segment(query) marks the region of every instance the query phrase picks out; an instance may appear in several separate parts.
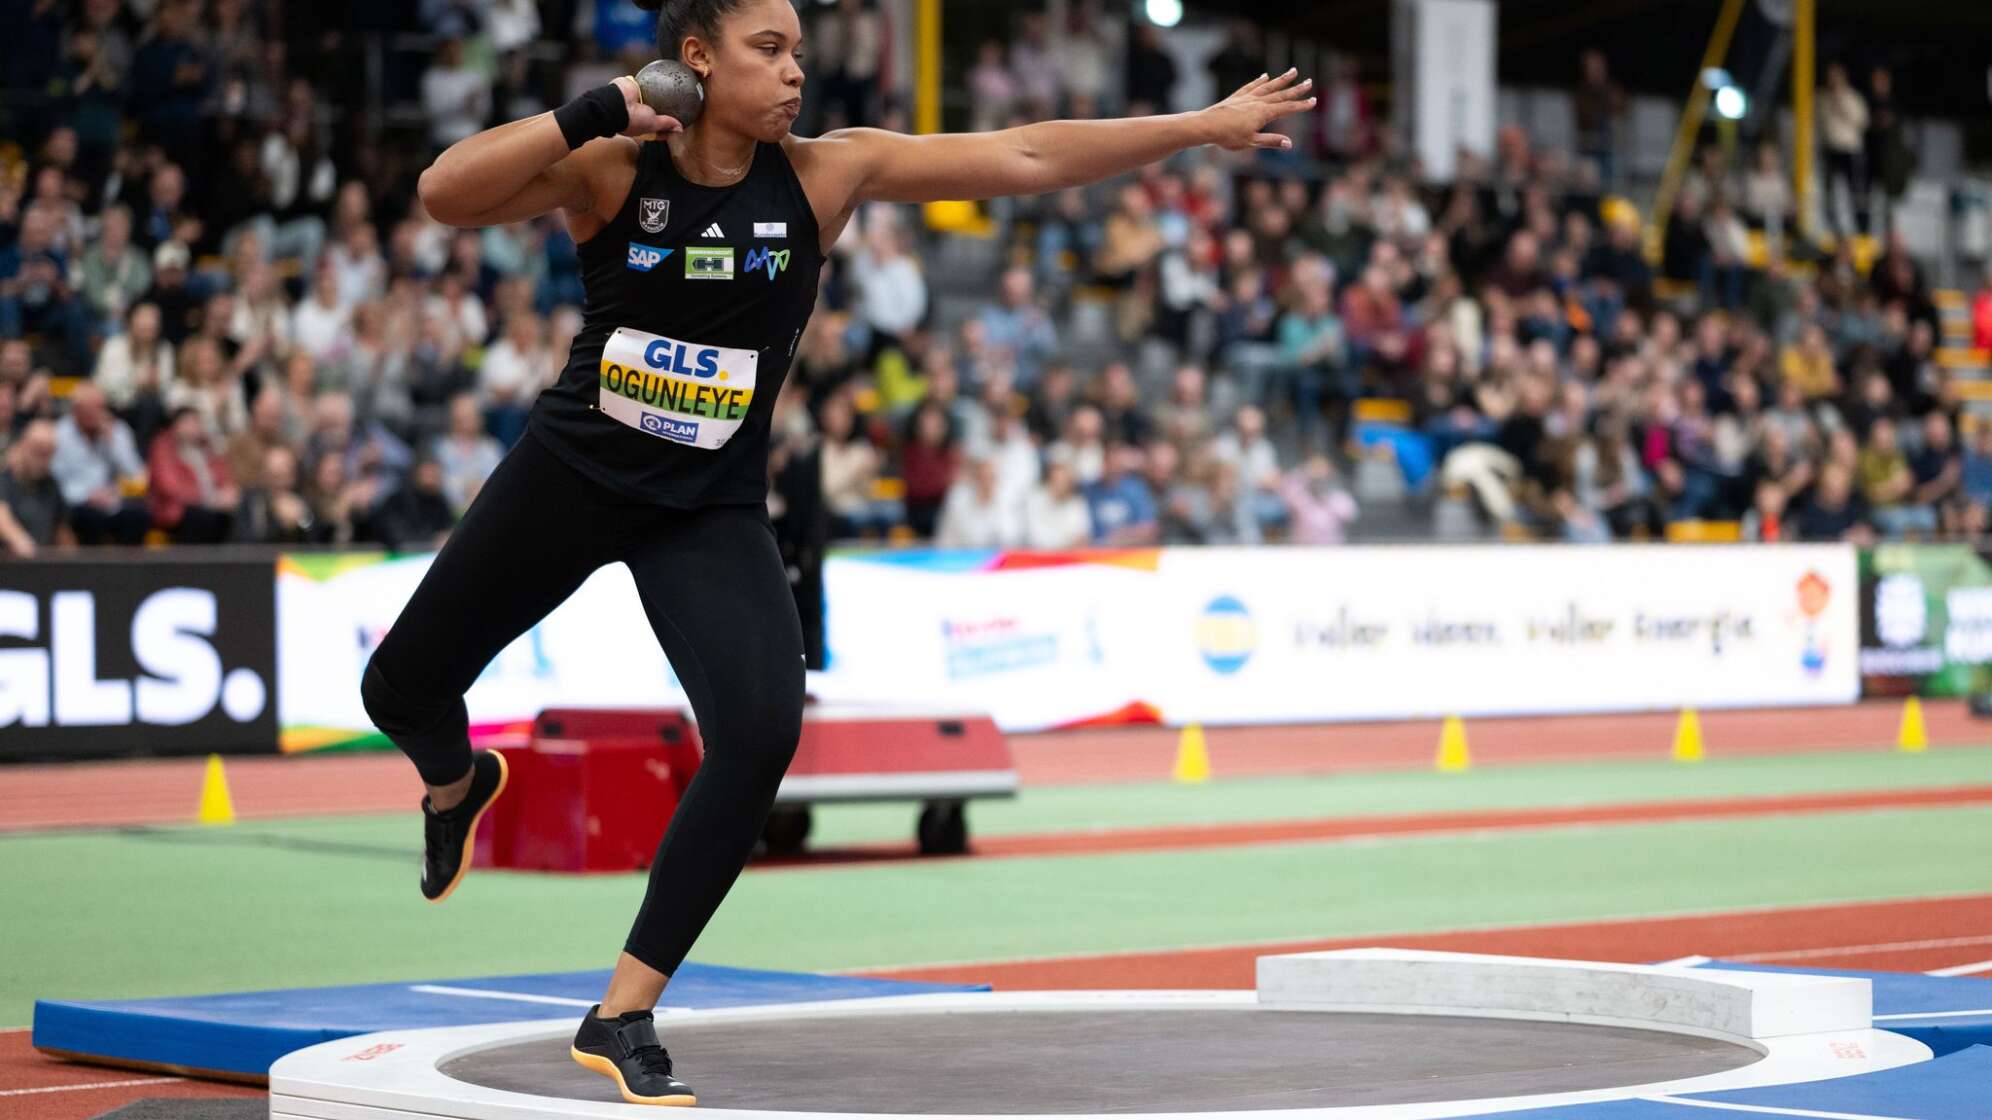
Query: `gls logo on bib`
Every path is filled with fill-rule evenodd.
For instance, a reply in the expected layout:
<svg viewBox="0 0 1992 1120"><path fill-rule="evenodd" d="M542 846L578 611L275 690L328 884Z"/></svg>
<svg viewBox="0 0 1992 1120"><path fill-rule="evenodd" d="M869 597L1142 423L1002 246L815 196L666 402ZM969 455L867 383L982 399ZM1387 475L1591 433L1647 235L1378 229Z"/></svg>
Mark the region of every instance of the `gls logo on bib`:
<svg viewBox="0 0 1992 1120"><path fill-rule="evenodd" d="M631 242L628 246L627 269L649 273L670 256L673 250L657 248L639 243Z"/></svg>
<svg viewBox="0 0 1992 1120"><path fill-rule="evenodd" d="M646 434L708 450L722 448L743 423L753 399L759 352L691 343L621 327L605 343L599 371L599 409L616 420Z"/></svg>

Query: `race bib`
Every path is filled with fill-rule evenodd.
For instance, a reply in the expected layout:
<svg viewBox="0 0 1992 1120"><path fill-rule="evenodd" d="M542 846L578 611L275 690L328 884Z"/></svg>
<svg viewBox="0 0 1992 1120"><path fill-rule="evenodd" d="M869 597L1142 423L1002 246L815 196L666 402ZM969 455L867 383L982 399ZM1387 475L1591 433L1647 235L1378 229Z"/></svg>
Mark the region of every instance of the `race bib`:
<svg viewBox="0 0 1992 1120"><path fill-rule="evenodd" d="M709 450L721 449L740 427L752 403L759 352L689 343L624 327L616 330L606 344L601 358L599 408L609 416L644 433L677 443Z"/></svg>

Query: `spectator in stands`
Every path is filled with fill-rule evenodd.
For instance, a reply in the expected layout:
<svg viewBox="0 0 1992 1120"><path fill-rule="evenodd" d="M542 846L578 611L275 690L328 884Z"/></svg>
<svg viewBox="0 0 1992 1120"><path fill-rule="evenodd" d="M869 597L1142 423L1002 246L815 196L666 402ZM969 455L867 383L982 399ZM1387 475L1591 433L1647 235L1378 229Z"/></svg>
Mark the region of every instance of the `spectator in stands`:
<svg viewBox="0 0 1992 1120"><path fill-rule="evenodd" d="M824 401L818 420L822 435L820 450L823 499L832 520L831 533L838 538L868 537L884 527L886 520L877 513L873 491L880 477L881 461L877 449L857 428L855 414L847 392L835 392Z"/></svg>
<svg viewBox="0 0 1992 1120"><path fill-rule="evenodd" d="M1287 515L1285 505L1279 493L1282 476L1275 447L1265 431L1265 413L1257 407L1249 404L1238 409L1229 428L1213 441L1210 452L1215 460L1230 467L1234 473L1240 504L1246 506L1255 522L1264 529L1284 523Z"/></svg>
<svg viewBox="0 0 1992 1120"><path fill-rule="evenodd" d="M152 284L151 269L145 254L131 243L132 221L130 209L121 205L115 205L105 209L98 237L83 253L77 265L74 282L84 299L100 333L114 333L116 325L123 322L127 311Z"/></svg>
<svg viewBox="0 0 1992 1120"><path fill-rule="evenodd" d="M1838 237L1846 232L1839 205L1842 198L1854 213L1855 227L1862 235L1869 231L1867 170L1864 154L1869 117L1866 100L1850 83L1845 64L1835 62L1828 64L1825 84L1818 99L1825 168L1825 192L1824 207L1829 226Z"/></svg>
<svg viewBox="0 0 1992 1120"><path fill-rule="evenodd" d="M440 466L442 477L441 488L453 511L460 516L502 458L503 448L496 439L485 432L481 413L475 395L465 392L451 397L448 407L448 430L437 439L431 453Z"/></svg>
<svg viewBox="0 0 1992 1120"><path fill-rule="evenodd" d="M114 543L129 545L139 544L152 523L145 502L124 496L122 485L144 483L146 469L130 426L111 413L100 388L85 381L70 394L70 412L55 423L55 449L50 469L62 491L79 544Z"/></svg>
<svg viewBox="0 0 1992 1120"><path fill-rule="evenodd" d="M975 445L968 448L970 455L990 459L996 471L997 489L1003 500L1013 508L1020 508L1025 496L1038 481L1040 472L1040 456L1037 444L1030 436L1022 420L1009 400L1006 386L997 386L1001 391L985 404L986 426L983 434Z"/></svg>
<svg viewBox="0 0 1992 1120"><path fill-rule="evenodd" d="M1131 114L1174 112L1174 92L1179 70L1163 42L1160 29L1152 24L1144 23L1138 27L1128 58L1126 84L1127 100ZM1226 90L1221 96L1228 96L1232 91Z"/></svg>
<svg viewBox="0 0 1992 1120"><path fill-rule="evenodd" d="M1159 257L1166 246L1145 188L1131 183L1118 192L1115 209L1106 219L1103 241L1093 261L1094 270L1101 281L1123 288L1131 286L1139 274Z"/></svg>
<svg viewBox="0 0 1992 1120"><path fill-rule="evenodd" d="M430 141L440 150L482 129L491 115L492 93L489 76L466 61L462 36L458 27L438 28L446 37L438 49L436 60L425 73L422 82L423 107L430 126Z"/></svg>
<svg viewBox="0 0 1992 1120"><path fill-rule="evenodd" d="M165 407L170 414L183 407L195 410L211 440L219 447L249 426L249 409L239 371L231 371L225 362L219 344L207 337L193 337L181 348L179 369L165 396Z"/></svg>
<svg viewBox="0 0 1992 1120"><path fill-rule="evenodd" d="M1081 405L1069 414L1063 435L1047 446L1046 462L1062 464L1072 471L1076 484L1083 488L1098 480L1105 470L1107 451L1104 420L1099 410L1091 405Z"/></svg>
<svg viewBox="0 0 1992 1120"><path fill-rule="evenodd" d="M912 412L901 454L901 475L905 484L905 521L918 538L932 538L940 507L954 481L960 461L960 451L947 413L939 403L929 401Z"/></svg>
<svg viewBox="0 0 1992 1120"><path fill-rule="evenodd" d="M1322 400L1332 400L1337 416L1346 416L1350 403L1360 394L1359 377L1349 368L1342 320L1334 313L1330 286L1323 281L1301 288L1298 305L1281 316L1278 334L1283 375L1281 387L1289 393L1300 425L1299 437L1303 443L1313 444L1320 427Z"/></svg>
<svg viewBox="0 0 1992 1120"><path fill-rule="evenodd" d="M1147 458L1139 446L1117 444L1107 447L1104 467L1099 479L1083 489L1091 515L1093 544L1105 547L1135 547L1157 544L1160 537L1159 509L1143 473Z"/></svg>
<svg viewBox="0 0 1992 1120"><path fill-rule="evenodd" d="M368 480L350 478L343 457L336 454L321 454L310 469L311 484L305 493L313 514L307 531L310 543L324 545L345 545L375 540L371 509L376 493L374 485Z"/></svg>
<svg viewBox="0 0 1992 1120"><path fill-rule="evenodd" d="M17 422L25 422L17 411L16 404L18 390L16 384L10 381L0 380L0 462L4 462L5 455L15 441Z"/></svg>
<svg viewBox="0 0 1992 1120"><path fill-rule="evenodd" d="M1354 497L1341 484L1332 460L1327 455L1318 453L1308 457L1299 467L1285 474L1278 491L1286 506L1290 543L1306 545L1340 545L1346 540L1346 525L1357 518L1358 507Z"/></svg>
<svg viewBox="0 0 1992 1120"><path fill-rule="evenodd" d="M1797 518L1795 539L1810 541L1864 540L1869 536L1866 507L1854 491L1852 473L1842 463L1829 463L1822 469L1812 497Z"/></svg>
<svg viewBox="0 0 1992 1120"><path fill-rule="evenodd" d="M1020 509L1005 498L1000 488L996 464L988 458L970 459L950 488L939 515L934 544L943 548L986 549L1014 547L1021 542Z"/></svg>
<svg viewBox="0 0 1992 1120"><path fill-rule="evenodd" d="M150 436L164 420L164 397L174 380L175 356L172 344L163 337L161 311L153 304L141 303L132 308L126 320L126 332L108 339L99 352L92 382L103 391L111 408L130 421L140 444L149 444Z"/></svg>
<svg viewBox="0 0 1992 1120"><path fill-rule="evenodd" d="M238 479L251 480L259 477L265 465L268 451L274 447L292 447L303 434L303 424L295 409L290 390L278 385L265 383L249 407L249 419L245 428L226 439L226 450L232 474Z"/></svg>
<svg viewBox="0 0 1992 1120"><path fill-rule="evenodd" d="M398 552L440 549L456 522L455 512L443 490L443 471L440 463L432 454L424 452L416 458L407 485L400 487L379 505L378 518L380 538L389 550Z"/></svg>
<svg viewBox="0 0 1992 1120"><path fill-rule="evenodd" d="M196 331L202 314L202 303L191 284L191 254L187 244L176 240L163 243L153 251L153 284L143 297L144 301L157 307L160 313L162 335L177 347Z"/></svg>
<svg viewBox="0 0 1992 1120"><path fill-rule="evenodd" d="M1929 511L1926 517L1932 528L1957 529L1955 501L1959 494L1962 466L1951 417L1940 410L1930 410L1923 418L1921 443L1909 456L1909 465L1915 485L1909 500L1915 506Z"/></svg>
<svg viewBox="0 0 1992 1120"><path fill-rule="evenodd" d="M73 548L76 542L69 521L69 508L50 469L56 448L55 426L50 420L38 419L30 421L7 451L6 464L0 468L0 544L11 556L31 560L49 547Z"/></svg>
<svg viewBox="0 0 1992 1120"><path fill-rule="evenodd" d="M1042 480L1031 492L1025 501L1022 527L1024 547L1043 550L1066 550L1086 546L1092 539L1091 513L1085 497L1080 493L1073 471L1066 464L1054 462L1047 466Z"/></svg>
<svg viewBox="0 0 1992 1120"><path fill-rule="evenodd" d="M287 446L271 445L266 448L254 474L248 476L256 481L244 489L233 523L233 540L242 543L295 545L310 541L314 516L310 505L299 492L297 457Z"/></svg>
<svg viewBox="0 0 1992 1120"><path fill-rule="evenodd" d="M532 313L521 313L508 321L504 337L487 351L479 375L479 390L491 433L509 448L523 432L528 410L541 385L555 365L554 358L543 349L543 322Z"/></svg>
<svg viewBox="0 0 1992 1120"><path fill-rule="evenodd" d="M160 0L149 33L134 54L130 76L130 104L136 112L144 138L160 145L177 164L191 164L200 154L202 108L213 92L217 78L199 23L200 0Z"/></svg>
<svg viewBox="0 0 1992 1120"><path fill-rule="evenodd" d="M182 405L170 410L167 426L154 438L147 459L150 503L153 524L170 532L176 543L217 543L230 537L233 515L241 496L225 456L204 423L199 411L191 405Z"/></svg>
<svg viewBox="0 0 1992 1120"><path fill-rule="evenodd" d="M928 303L926 282L918 261L907 250L904 233L896 221L874 222L850 257L850 267L859 290L858 302L865 321L873 332L872 355L891 346L898 346L926 316Z"/></svg>
<svg viewBox="0 0 1992 1120"><path fill-rule="evenodd" d="M967 85L971 95L971 131L991 131L1004 126L1020 96L1020 85L1005 63L1004 46L1001 40L985 40L979 48L977 62L968 75Z"/></svg>
<svg viewBox="0 0 1992 1120"><path fill-rule="evenodd" d="M1027 268L1013 267L1003 274L997 303L984 310L980 318L983 334L990 349L1004 355L1016 371L1016 386L1027 393L1031 390L1058 345L1057 332L1049 317L1035 301L1033 277Z"/></svg>
<svg viewBox="0 0 1992 1120"><path fill-rule="evenodd" d="M1741 540L1769 543L1793 540L1794 529L1786 515L1787 491L1775 479L1766 478L1757 484L1752 508L1744 515L1739 528Z"/></svg>
<svg viewBox="0 0 1992 1120"><path fill-rule="evenodd" d="M1859 457L1858 476L1861 496L1877 528L1889 538L1898 538L1910 532L1930 533L1936 528L1934 511L1912 504L1915 479L1898 441L1895 424L1886 417L1877 417L1870 426L1868 440Z"/></svg>
<svg viewBox="0 0 1992 1120"><path fill-rule="evenodd" d="M1624 90L1611 78L1607 60L1602 51L1593 48L1585 51L1581 57L1581 79L1572 100L1577 133L1577 155L1595 162L1600 183L1610 189L1618 183L1617 137L1618 124L1625 112L1627 99Z"/></svg>
<svg viewBox="0 0 1992 1120"><path fill-rule="evenodd" d="M1041 120L1053 115L1061 82L1056 49L1050 42L1046 16L1042 12L1026 10L1018 16L1018 31L1010 43L1010 69L1019 82L1023 101L1022 112L1030 120Z"/></svg>
<svg viewBox="0 0 1992 1120"><path fill-rule="evenodd" d="M1841 391L1842 382L1835 366L1834 357L1823 326L1814 321L1803 325L1798 342L1786 346L1781 354L1780 363L1784 383L1795 389L1805 400L1810 401L1836 395Z"/></svg>
<svg viewBox="0 0 1992 1120"><path fill-rule="evenodd" d="M827 69L822 75L824 98L844 126L867 126L876 122L879 65L885 50L885 30L882 17L868 0L838 0L836 8L817 21L817 53L826 60Z"/></svg>
<svg viewBox="0 0 1992 1120"><path fill-rule="evenodd" d="M19 337L25 333L41 335L59 345L68 373L80 370L87 360L90 323L86 302L70 284L68 258L57 245L57 214L46 205L30 204L23 211L12 245L0 245L0 337Z"/></svg>
<svg viewBox="0 0 1992 1120"><path fill-rule="evenodd" d="M373 504L391 494L405 475L415 456L407 444L379 423L356 418L351 396L337 390L320 393L313 401L311 429L304 442L302 457L309 477L317 487L328 477L321 473L318 460L330 456L341 460L339 487L364 487L366 499L354 522L364 529ZM332 491L321 489L316 497L324 497Z"/></svg>
<svg viewBox="0 0 1992 1120"><path fill-rule="evenodd" d="M1885 237L1896 229L1892 219L1894 206L1905 192L1914 169L1914 155L1908 142L1906 125L1893 88L1892 71L1885 67L1875 67L1870 73L1867 126L1863 139L1863 156L1868 174L1870 193L1866 203L1871 215L1878 217L1878 231Z"/></svg>

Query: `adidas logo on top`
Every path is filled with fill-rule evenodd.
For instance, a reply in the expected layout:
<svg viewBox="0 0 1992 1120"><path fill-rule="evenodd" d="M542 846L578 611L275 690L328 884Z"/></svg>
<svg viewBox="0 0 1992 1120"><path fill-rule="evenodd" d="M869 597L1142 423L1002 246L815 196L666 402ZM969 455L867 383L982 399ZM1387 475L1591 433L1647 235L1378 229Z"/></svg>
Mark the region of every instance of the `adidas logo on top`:
<svg viewBox="0 0 1992 1120"><path fill-rule="evenodd" d="M714 222L702 232L701 236L712 238L720 238L725 236L719 224Z"/></svg>

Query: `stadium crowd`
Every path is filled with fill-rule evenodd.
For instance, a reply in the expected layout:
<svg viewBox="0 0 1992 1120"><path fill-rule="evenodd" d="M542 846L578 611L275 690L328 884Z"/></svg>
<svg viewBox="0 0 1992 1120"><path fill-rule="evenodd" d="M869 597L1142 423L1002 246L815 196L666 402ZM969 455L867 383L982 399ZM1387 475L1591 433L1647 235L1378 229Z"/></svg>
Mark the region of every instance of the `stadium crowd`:
<svg viewBox="0 0 1992 1120"><path fill-rule="evenodd" d="M1615 175L1610 122L1623 103L1600 55L1582 63L1579 154L1537 149L1515 129L1444 184L1428 184L1374 112L1352 64L1333 65L1291 154L1193 152L1120 182L1000 208L1005 269L974 313L942 323L916 210L868 209L838 245L776 420L771 506L778 517L822 517L832 535L986 547L1343 541L1358 513L1349 467L1382 459L1409 492L1470 502L1476 525L1544 539L1656 538L1678 520L1737 520L1753 540L1983 533L1992 503L1992 425L1971 425L1936 354L1941 331L1927 280L1892 228L1869 268L1796 237L1779 151L1703 152L1669 213L1656 266L1642 252L1640 216L1603 186ZM440 542L511 442L580 325L577 253L558 218L474 232L441 227L414 205L413 177L440 146L633 68L651 50L646 15L622 0L439 0L362 7L427 45L382 72L420 111L412 136L382 132L344 64L337 18L293 0L22 0L0 17L0 552L25 557L52 545L230 541L426 549ZM1052 116L1173 110L1178 67L1152 27L1127 28L1078 2L1065 29L1023 12L1011 40L986 43L966 80L980 129ZM870 4L846 0L811 12L813 125L904 122L881 82L888 31ZM1859 151L1898 154L1885 72L1874 75L1854 133ZM1886 212L1886 193L1849 150L1830 164L1860 223ZM1218 89L1235 88L1265 67L1247 26L1208 64ZM1087 313L1104 314L1105 347L1074 343ZM1992 341L1992 285L1978 301L1979 345ZM576 45L551 59L535 48L566 28Z"/></svg>

